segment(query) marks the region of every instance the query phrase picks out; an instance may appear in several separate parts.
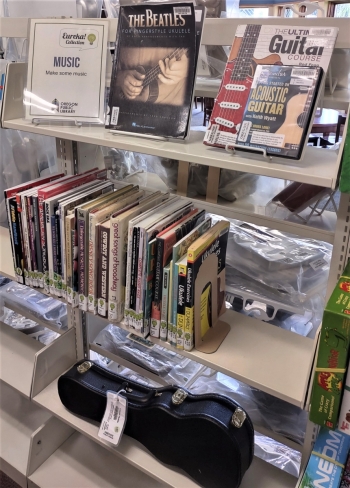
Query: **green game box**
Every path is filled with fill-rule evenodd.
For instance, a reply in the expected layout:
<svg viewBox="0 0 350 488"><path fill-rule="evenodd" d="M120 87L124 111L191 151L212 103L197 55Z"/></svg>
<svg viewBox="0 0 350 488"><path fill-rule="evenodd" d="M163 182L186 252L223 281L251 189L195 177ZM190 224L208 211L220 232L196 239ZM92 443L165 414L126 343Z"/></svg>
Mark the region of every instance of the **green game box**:
<svg viewBox="0 0 350 488"><path fill-rule="evenodd" d="M311 397L310 416L310 420L319 425L324 425L329 428L334 429L337 424L343 389L344 379L348 363L348 359L350 335L350 261L349 261L330 298L327 304L324 312L315 372L313 383L313 388Z"/></svg>

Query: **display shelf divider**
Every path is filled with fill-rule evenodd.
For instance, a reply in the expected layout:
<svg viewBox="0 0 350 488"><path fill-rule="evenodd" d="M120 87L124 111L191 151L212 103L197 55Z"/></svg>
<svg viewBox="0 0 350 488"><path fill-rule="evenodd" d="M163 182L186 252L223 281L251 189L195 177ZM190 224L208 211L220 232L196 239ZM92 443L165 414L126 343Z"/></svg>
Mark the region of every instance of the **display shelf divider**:
<svg viewBox="0 0 350 488"><path fill-rule="evenodd" d="M27 477L31 476L68 438L75 433L75 429L60 420L56 417L51 417L45 424L40 427L32 434L30 442L29 454L27 472Z"/></svg>
<svg viewBox="0 0 350 488"><path fill-rule="evenodd" d="M74 364L76 360L75 329L70 329L50 344L34 355L34 370L31 394L32 398L39 393L59 375Z"/></svg>

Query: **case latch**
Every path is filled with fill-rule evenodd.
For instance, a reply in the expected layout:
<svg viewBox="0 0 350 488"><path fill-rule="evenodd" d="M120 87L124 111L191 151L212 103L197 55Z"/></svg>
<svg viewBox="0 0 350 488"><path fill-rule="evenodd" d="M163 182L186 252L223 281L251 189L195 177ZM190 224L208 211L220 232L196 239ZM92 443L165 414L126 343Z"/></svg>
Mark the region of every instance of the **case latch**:
<svg viewBox="0 0 350 488"><path fill-rule="evenodd" d="M90 369L92 365L92 362L88 361L84 361L84 362L80 364L77 368L77 371L82 374L83 373L84 373Z"/></svg>
<svg viewBox="0 0 350 488"><path fill-rule="evenodd" d="M188 394L185 390L181 389L179 389L173 394L172 399L172 403L175 405L179 405L183 403Z"/></svg>
<svg viewBox="0 0 350 488"><path fill-rule="evenodd" d="M231 421L232 425L238 428L242 427L243 424L246 418L246 413L240 408L236 408L236 409L233 415L232 416Z"/></svg>

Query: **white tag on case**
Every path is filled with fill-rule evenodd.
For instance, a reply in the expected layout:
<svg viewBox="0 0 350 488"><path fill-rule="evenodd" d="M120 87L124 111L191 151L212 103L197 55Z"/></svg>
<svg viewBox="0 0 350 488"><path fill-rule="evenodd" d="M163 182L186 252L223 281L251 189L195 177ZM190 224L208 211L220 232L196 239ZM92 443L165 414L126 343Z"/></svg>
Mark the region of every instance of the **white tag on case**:
<svg viewBox="0 0 350 488"><path fill-rule="evenodd" d="M127 398L120 395L126 390L122 390L119 392L107 391L107 403L105 412L100 427L98 434L98 437L107 441L116 446L119 444L126 423L127 413L127 405L128 407Z"/></svg>

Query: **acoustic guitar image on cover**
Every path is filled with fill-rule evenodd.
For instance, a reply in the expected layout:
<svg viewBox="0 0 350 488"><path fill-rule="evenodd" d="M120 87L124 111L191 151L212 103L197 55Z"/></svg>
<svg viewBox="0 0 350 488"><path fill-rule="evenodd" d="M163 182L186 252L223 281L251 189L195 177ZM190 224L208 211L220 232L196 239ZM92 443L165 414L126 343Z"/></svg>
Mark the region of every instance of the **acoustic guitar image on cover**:
<svg viewBox="0 0 350 488"><path fill-rule="evenodd" d="M133 48L123 47L120 52L120 57L117 71L116 82L118 89L116 92L116 102L118 102L118 98L132 100L139 102L143 102L176 105L183 105L185 101L187 83L187 79L189 74L189 67L188 50L185 48Z"/></svg>
<svg viewBox="0 0 350 488"><path fill-rule="evenodd" d="M315 67L302 67L259 65L256 70L237 140L238 146L254 147L266 150L267 154L296 159L300 159L304 146L318 90L322 69Z"/></svg>

